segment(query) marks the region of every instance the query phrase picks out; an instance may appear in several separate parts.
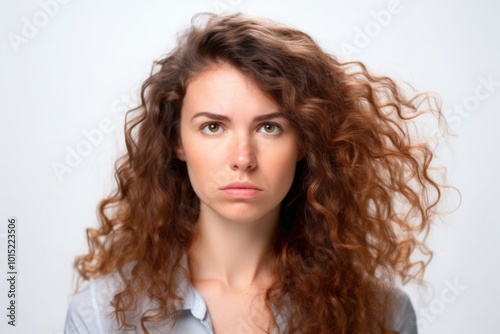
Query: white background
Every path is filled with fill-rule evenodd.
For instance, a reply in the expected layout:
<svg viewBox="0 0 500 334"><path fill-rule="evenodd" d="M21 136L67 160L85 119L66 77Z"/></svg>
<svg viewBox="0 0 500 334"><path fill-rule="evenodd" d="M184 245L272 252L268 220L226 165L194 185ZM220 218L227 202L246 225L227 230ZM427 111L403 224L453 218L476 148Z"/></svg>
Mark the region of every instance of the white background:
<svg viewBox="0 0 500 334"><path fill-rule="evenodd" d="M16 329L6 325L7 279L0 279L0 333L62 333L66 309L73 286L72 264L75 256L86 250L85 227L96 225L96 204L112 187L112 167L120 146L124 111L135 104L138 88L149 73L152 62L175 45L176 33L189 25L192 14L227 9L272 18L308 32L326 49L342 59L361 59L372 69L411 83L417 90L434 91L442 97L455 137L446 141L439 153L439 160L448 168L449 182L460 190L463 202L457 211L444 217L433 230L430 240L435 256L427 272L427 290L406 286L417 311L421 333L498 333L500 326L498 307L500 292L498 285L500 245L500 228L498 215L500 182L497 174L500 169L499 149L500 57L500 5L495 0L461 1L399 0L331 1L208 0L204 1L72 1L44 10L38 1L2 1L0 8L1 23L0 40L1 61L0 138L1 157L0 170L0 254L5 254L7 217L18 217L18 302ZM81 161L74 161L72 170L58 176L52 165L66 163L68 152L77 148L91 150ZM98 128L108 121L107 132L91 146L85 147L85 134ZM0 255L0 267L6 272L6 255ZM390 13L383 21L379 13ZM36 30L26 28L34 23Z"/></svg>

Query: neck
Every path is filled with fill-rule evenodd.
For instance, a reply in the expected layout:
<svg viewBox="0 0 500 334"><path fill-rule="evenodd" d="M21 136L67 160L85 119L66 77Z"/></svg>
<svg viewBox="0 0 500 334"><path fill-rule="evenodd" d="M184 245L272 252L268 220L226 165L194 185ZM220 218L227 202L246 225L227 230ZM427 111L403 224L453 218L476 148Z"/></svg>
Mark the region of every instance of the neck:
<svg viewBox="0 0 500 334"><path fill-rule="evenodd" d="M273 235L279 221L279 206L264 216L255 221L236 222L229 220L202 206L200 212L194 240L189 252L190 265L193 281L211 281L215 280L228 287L246 288L267 283L270 277L270 247Z"/></svg>

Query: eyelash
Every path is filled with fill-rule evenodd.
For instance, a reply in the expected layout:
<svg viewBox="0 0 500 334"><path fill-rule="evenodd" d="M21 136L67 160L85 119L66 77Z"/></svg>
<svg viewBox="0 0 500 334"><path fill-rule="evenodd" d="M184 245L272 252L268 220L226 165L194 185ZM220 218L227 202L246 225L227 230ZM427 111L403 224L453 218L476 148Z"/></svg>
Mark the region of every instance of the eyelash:
<svg viewBox="0 0 500 334"><path fill-rule="evenodd" d="M209 132L207 127L211 125L213 125L222 126L218 123L212 122L213 123L209 123L202 125L201 129L202 131L203 132L209 135L214 135L218 133L213 134L215 133ZM204 131L205 128L207 128L207 131Z"/></svg>
<svg viewBox="0 0 500 334"><path fill-rule="evenodd" d="M273 126L277 128L279 132L277 133L272 133L262 132L269 135L277 135L284 131L283 130L283 129L279 124L271 122L265 122L267 123L263 123L259 126L259 130L260 129L265 126L269 125ZM216 135L220 133L207 132L209 131L204 131L204 129L211 125L216 125L220 127L222 127L223 126L219 123L215 122L209 122L211 123L207 123L203 124L201 128L202 132L203 132L208 135Z"/></svg>
<svg viewBox="0 0 500 334"><path fill-rule="evenodd" d="M276 127L278 129L278 133L274 134L276 133L267 133L266 131L266 134L275 135L279 134L283 132L283 129L279 124L271 122L267 122L269 123L263 123L259 128L259 129L263 127L263 126L270 125Z"/></svg>

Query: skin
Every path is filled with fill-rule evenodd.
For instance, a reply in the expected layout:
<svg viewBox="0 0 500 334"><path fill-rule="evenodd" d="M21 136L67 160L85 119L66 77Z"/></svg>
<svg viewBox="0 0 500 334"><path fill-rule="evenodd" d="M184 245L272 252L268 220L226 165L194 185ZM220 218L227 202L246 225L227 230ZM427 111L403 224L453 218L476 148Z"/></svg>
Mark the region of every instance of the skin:
<svg viewBox="0 0 500 334"><path fill-rule="evenodd" d="M180 139L176 149L177 157L186 162L191 184L200 201L200 212L195 239L189 253L189 261L193 284L206 301L216 332L223 333L246 326L255 333L258 326L269 326L269 310L265 309L263 293L272 281L268 257L271 238L279 222L280 204L290 188L293 181L296 164L303 156L297 144L296 132L288 121L280 115L280 107L264 94L253 80L228 64L218 64L194 76L188 85L181 112ZM260 189L252 192L251 197L224 191L224 187L235 181L250 182Z"/></svg>

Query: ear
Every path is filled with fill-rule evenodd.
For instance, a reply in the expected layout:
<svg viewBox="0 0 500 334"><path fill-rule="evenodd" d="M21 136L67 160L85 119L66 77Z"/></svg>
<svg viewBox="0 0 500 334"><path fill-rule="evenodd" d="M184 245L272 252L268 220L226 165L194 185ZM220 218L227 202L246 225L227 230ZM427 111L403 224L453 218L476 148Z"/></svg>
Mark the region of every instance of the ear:
<svg viewBox="0 0 500 334"><path fill-rule="evenodd" d="M185 153L181 140L179 139L175 145L174 150L176 156L179 160L183 161L187 160L185 158Z"/></svg>
<svg viewBox="0 0 500 334"><path fill-rule="evenodd" d="M301 160L305 157L305 152L301 149L300 148L297 156L297 160L296 160L297 162Z"/></svg>

